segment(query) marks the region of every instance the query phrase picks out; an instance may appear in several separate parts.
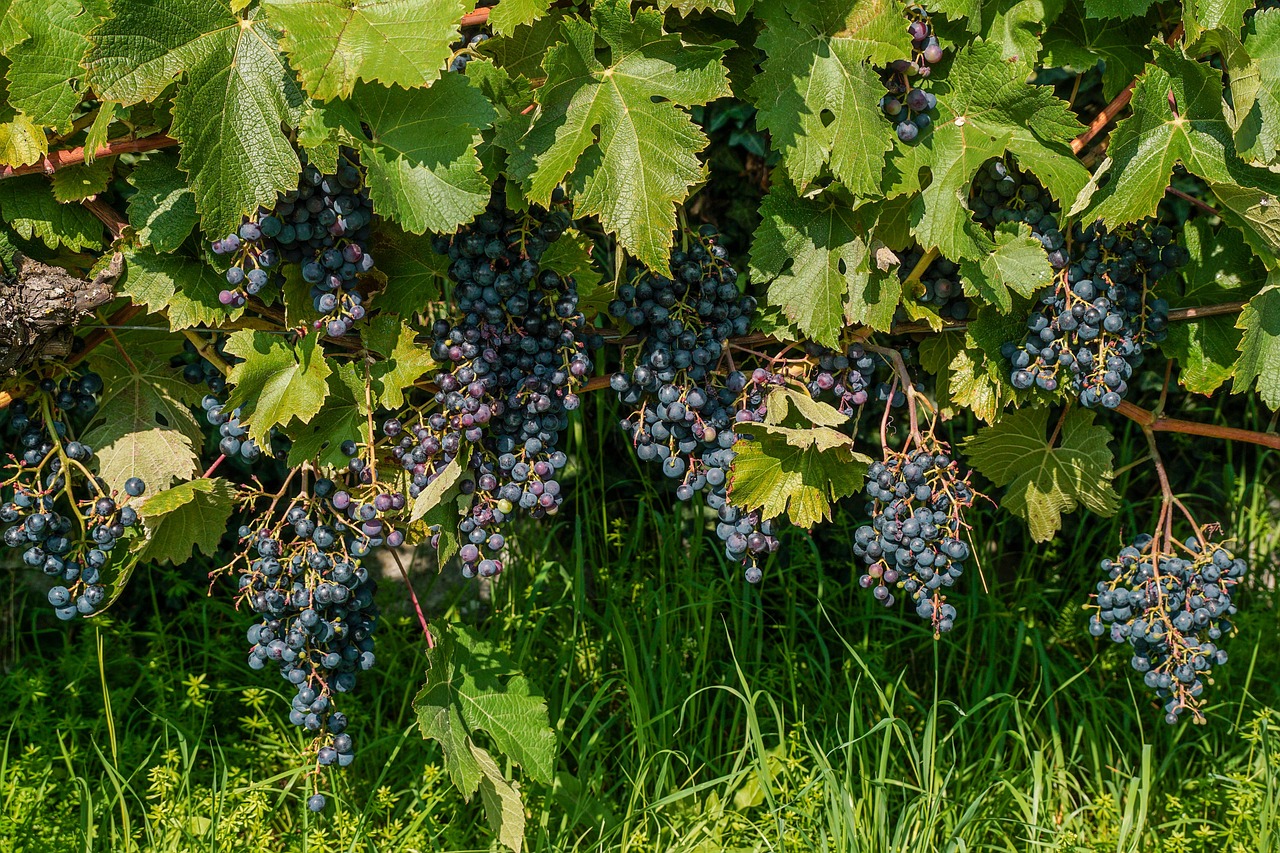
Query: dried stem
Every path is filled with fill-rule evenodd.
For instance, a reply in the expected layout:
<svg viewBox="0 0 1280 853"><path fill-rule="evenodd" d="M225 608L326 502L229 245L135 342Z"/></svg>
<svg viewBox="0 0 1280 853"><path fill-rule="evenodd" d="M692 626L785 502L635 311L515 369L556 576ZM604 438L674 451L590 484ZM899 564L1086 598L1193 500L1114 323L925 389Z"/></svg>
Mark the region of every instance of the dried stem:
<svg viewBox="0 0 1280 853"><path fill-rule="evenodd" d="M82 200L81 204L105 225L112 235L114 240L120 240L129 224L117 211L101 198L96 196Z"/></svg>
<svg viewBox="0 0 1280 853"><path fill-rule="evenodd" d="M1255 444L1273 449L1280 450L1280 433L1264 432L1221 426L1165 417L1123 400L1114 411L1138 423L1144 430L1182 433Z"/></svg>
<svg viewBox="0 0 1280 853"><path fill-rule="evenodd" d="M1087 130L1074 139L1071 145L1073 154L1079 155L1088 145L1130 102L1137 81L1136 77L1098 114L1090 124ZM1168 44L1172 45L1182 37L1184 30L1183 24L1179 23L1166 40Z"/></svg>

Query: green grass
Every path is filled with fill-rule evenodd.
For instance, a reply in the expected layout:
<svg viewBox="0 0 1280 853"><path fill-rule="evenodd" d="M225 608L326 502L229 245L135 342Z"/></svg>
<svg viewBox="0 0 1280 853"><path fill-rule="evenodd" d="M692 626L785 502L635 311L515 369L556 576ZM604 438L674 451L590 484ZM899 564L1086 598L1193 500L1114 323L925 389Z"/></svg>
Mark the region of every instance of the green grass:
<svg viewBox="0 0 1280 853"><path fill-rule="evenodd" d="M1152 518L1151 477L1134 468L1116 484L1130 500L1113 520L1074 516L1055 543L1033 544L1017 520L986 510L973 517L979 561L953 599L961 615L955 631L937 642L908 610L885 610L857 587L848 543L861 511L852 505L813 535L791 530L760 587L747 586L685 507L675 506L634 462L622 462L608 427L576 432L575 504L552 523L520 527L510 567L483 603L471 589L424 578L420 591L445 602L432 618L468 620L505 648L544 692L558 732L560 757L555 785L521 781L528 811L527 849L538 851L1107 851L1280 851L1280 658L1274 578L1280 544L1278 456L1235 447L1206 459L1202 445L1161 438L1179 491L1240 536L1256 569L1241 597L1240 633L1227 646L1233 660L1215 674L1206 726L1165 726L1120 647L1087 637L1080 605L1101 559ZM478 802L465 803L444 777L439 751L419 738L410 705L423 677L422 640L399 585L383 583L379 665L347 705L360 748L355 765L331 777L336 803L318 820L305 812L299 737L287 723L284 683L244 666L246 615L205 594L204 565L137 574L122 608L67 629L20 579L0 637L0 851L484 851L495 844ZM1146 451L1140 435L1127 433L1117 443L1122 466Z"/></svg>

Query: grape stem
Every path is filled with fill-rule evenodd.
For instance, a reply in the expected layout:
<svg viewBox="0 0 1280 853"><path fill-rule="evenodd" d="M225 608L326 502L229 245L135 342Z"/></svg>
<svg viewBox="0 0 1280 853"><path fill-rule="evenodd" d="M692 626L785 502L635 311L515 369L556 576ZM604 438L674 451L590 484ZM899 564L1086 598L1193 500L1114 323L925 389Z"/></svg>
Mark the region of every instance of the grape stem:
<svg viewBox="0 0 1280 853"><path fill-rule="evenodd" d="M411 581L396 549L392 547L390 551L409 592L415 610L426 640L428 649L434 649L436 644L435 639L429 628L428 621L425 616Z"/></svg>
<svg viewBox="0 0 1280 853"><path fill-rule="evenodd" d="M206 479L212 476L212 475L220 465L226 458L226 454L220 454L218 458L206 469L201 478Z"/></svg>
<svg viewBox="0 0 1280 853"><path fill-rule="evenodd" d="M212 364L224 377L229 374L231 367L227 362L218 355L211 342L206 340L192 329L185 329L181 332L185 338L190 341L200 355Z"/></svg>
<svg viewBox="0 0 1280 853"><path fill-rule="evenodd" d="M1137 80L1135 78L1103 108L1090 124L1088 128L1071 142L1071 148L1074 154L1078 155L1130 102ZM1184 32L1184 25L1180 22L1170 34L1165 42L1171 46L1181 39Z"/></svg>
<svg viewBox="0 0 1280 853"><path fill-rule="evenodd" d="M1115 411L1132 420L1146 431L1167 431L1250 443L1274 449L1280 450L1280 433L1264 432L1221 426L1165 417L1126 401L1122 401Z"/></svg>
<svg viewBox="0 0 1280 853"><path fill-rule="evenodd" d="M912 383L901 353L894 349L868 344L864 347L870 351L878 353L890 361L895 373L897 383L901 385L907 401L909 421L910 436L913 442L918 445L923 445L923 439L919 431L918 416L915 397L919 394ZM886 402L886 410L892 405L892 390Z"/></svg>
<svg viewBox="0 0 1280 853"><path fill-rule="evenodd" d="M82 146L76 148L54 151L32 164L0 167L0 180L28 174L45 174L50 175L61 169L82 164L86 161L86 148ZM158 134L139 139L127 138L111 140L91 153L94 159L125 153L139 153L153 151L175 146L179 144L179 140L163 134Z"/></svg>
<svg viewBox="0 0 1280 853"><path fill-rule="evenodd" d="M82 200L81 204L110 231L114 240L121 240L128 224L114 208L99 197L95 196Z"/></svg>

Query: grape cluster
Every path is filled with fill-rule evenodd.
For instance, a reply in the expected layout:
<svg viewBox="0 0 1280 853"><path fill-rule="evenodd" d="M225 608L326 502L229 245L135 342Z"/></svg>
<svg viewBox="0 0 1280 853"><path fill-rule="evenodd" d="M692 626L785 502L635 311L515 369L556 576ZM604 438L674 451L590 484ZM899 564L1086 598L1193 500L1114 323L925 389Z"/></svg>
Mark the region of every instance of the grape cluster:
<svg viewBox="0 0 1280 853"><path fill-rule="evenodd" d="M1195 720L1202 721L1200 697L1213 666L1227 663L1227 654L1217 643L1233 630L1229 617L1237 612L1230 594L1246 573L1247 565L1219 543L1206 543L1192 537L1185 542L1183 555L1160 551L1151 535L1143 534L1114 559L1105 559L1099 565L1109 578L1097 584L1088 631L1097 638L1108 634L1115 643L1129 643L1133 652L1130 665L1143 675L1144 682L1162 700L1166 723L1175 724L1184 711L1190 710Z"/></svg>
<svg viewBox="0 0 1280 853"><path fill-rule="evenodd" d="M379 495L373 503L361 503L329 479L318 479L309 493L300 494L282 517L254 529L245 526L239 531L245 550L238 594L260 618L248 631L248 665L257 671L275 663L281 676L296 688L290 713L291 722L317 737L312 744L317 767L349 765L355 755L346 715L335 707L337 696L355 689L358 674L375 666L374 633L378 611L374 599L377 584L361 562L373 547L391 541L377 505L382 498L390 511L392 495ZM314 794L307 802L313 812L325 807L324 794Z"/></svg>
<svg viewBox="0 0 1280 853"><path fill-rule="evenodd" d="M506 542L497 528L518 509L538 518L555 513L564 500L558 476L568 458L558 447L570 413L580 405L576 392L593 368L588 351L600 345L578 307L578 293L574 279L540 267L543 253L568 227L571 219L564 209L519 211L506 209L504 193L497 191L485 213L454 235L437 237L434 249L449 258L457 316L433 324L432 356L442 367L435 376L437 411L425 416L400 440L398 462L412 473L412 497L466 447L473 477L465 483L475 495L469 515L458 525L463 541L460 553L464 575L490 577L502 571L501 552Z"/></svg>
<svg viewBox="0 0 1280 853"><path fill-rule="evenodd" d="M1058 225L1059 205L1034 178L1001 159L996 159L987 162L977 173L970 190L969 207L975 219L990 228L1006 223L1025 223L1031 230L1031 236L1040 242L1046 252L1051 267L1059 271L1068 265L1068 255L1065 236Z"/></svg>
<svg viewBox="0 0 1280 853"><path fill-rule="evenodd" d="M905 143L915 140L920 132L928 128L933 120L932 112L936 106L936 96L921 87L921 82L930 76L932 65L942 60L943 51L932 29L927 11L920 5L913 4L907 7L906 14L910 21L908 30L912 40L912 58L896 60L881 72L881 79L888 93L880 100L880 108L895 125L898 138Z"/></svg>
<svg viewBox="0 0 1280 853"><path fill-rule="evenodd" d="M283 261L299 265L303 280L310 284L313 307L320 316L313 325L333 338L343 336L367 313L358 290L359 276L373 269L373 257L366 252L373 207L353 149L342 149L336 172L327 175L304 159L298 188L281 195L272 211L262 210L241 225L237 232L212 243L214 254L229 256L232 262L225 275L230 288L219 293L221 303L235 307L243 306L248 297L259 293Z"/></svg>
<svg viewBox="0 0 1280 853"><path fill-rule="evenodd" d="M0 506L4 545L21 553L22 562L58 581L48 592L48 600L60 620L94 613L106 602L107 590L101 575L119 541L141 524L136 509L128 503L143 494L146 484L135 476L124 483L125 497L116 496L105 482L92 471L94 448L72 437L72 430L85 423L95 409L104 384L98 375L87 371L77 377L65 376L60 380L42 379L30 399L15 401L9 408L8 439L21 449L21 455L12 457L3 485L11 494Z"/></svg>
<svg viewBox="0 0 1280 853"><path fill-rule="evenodd" d="M643 341L632 371L615 373L609 385L633 412L621 422L641 461L658 461L665 476L677 481L676 496L685 501L706 490L706 504L717 513L716 535L724 542L726 557L744 565L748 581L760 581L759 557L778 549L772 522L761 518L759 510L747 510L733 504L727 489L737 435L733 424L763 419L768 388L782 379L761 368L749 374L732 370L721 379L714 374L728 337L747 333L756 305L754 298L740 294L737 277L713 227L705 226L693 238L689 249L673 252L668 277L642 270L632 282L621 285L609 308L610 314L630 324Z"/></svg>
<svg viewBox="0 0 1280 853"><path fill-rule="evenodd" d="M937 634L952 629L957 611L945 601L944 587L952 587L962 574L971 549L960 537L963 526L962 512L973 504L975 496L966 476L960 476L958 463L941 447L888 453L884 461L873 463L867 471L866 493L871 524L859 527L855 532L853 550L868 568L858 581L863 588L871 588L876 599L889 607L895 603L894 588L900 588L914 599L917 616L930 622Z"/></svg>
<svg viewBox="0 0 1280 853"><path fill-rule="evenodd" d="M959 267L953 262L939 256L930 263L920 277L915 297L917 302L933 307L943 320L962 321L968 318L969 305L963 294L958 276ZM905 282L923 256L923 251L917 246L903 254L898 271L900 280Z"/></svg>
<svg viewBox="0 0 1280 853"><path fill-rule="evenodd" d="M216 396L206 395L201 402L207 423L218 428L220 438L218 448L221 454L230 458L239 458L248 464L256 461L262 456L262 449L255 440L247 436L248 428L240 422L241 409L237 408L230 413L226 412L221 402Z"/></svg>
<svg viewBox="0 0 1280 853"><path fill-rule="evenodd" d="M1012 366L1011 383L1020 390L1034 386L1052 392L1067 384L1085 407L1117 408L1127 392L1134 370L1142 364L1145 345L1163 340L1167 334L1168 302L1154 295L1154 282L1188 261L1186 250L1172 243L1172 231L1162 225L1130 233L1110 233L1099 223L1073 227L1070 257L1052 285L1039 294L1038 307L1027 320L1028 335L1021 346L1007 342L1001 350Z"/></svg>
<svg viewBox="0 0 1280 853"><path fill-rule="evenodd" d="M481 32L464 39L453 45L454 58L450 62L449 71L456 73L464 73L467 64L475 58L474 54L465 49L473 49L491 38L490 34Z"/></svg>
<svg viewBox="0 0 1280 853"><path fill-rule="evenodd" d="M213 363L203 357L191 341L184 339L184 348L182 353L170 358L170 366L176 369L181 367L184 380L192 385L205 384L212 394L221 394L225 389L226 385L224 376ZM219 340L214 346L216 352L225 360L236 360L222 351L223 342Z"/></svg>
<svg viewBox="0 0 1280 853"><path fill-rule="evenodd" d="M810 395L816 400L831 402L838 411L847 416L852 416L855 409L867 403L874 378L876 366L874 358L858 343L851 344L841 353L812 343L806 346L808 354L816 360L817 368L805 384Z"/></svg>

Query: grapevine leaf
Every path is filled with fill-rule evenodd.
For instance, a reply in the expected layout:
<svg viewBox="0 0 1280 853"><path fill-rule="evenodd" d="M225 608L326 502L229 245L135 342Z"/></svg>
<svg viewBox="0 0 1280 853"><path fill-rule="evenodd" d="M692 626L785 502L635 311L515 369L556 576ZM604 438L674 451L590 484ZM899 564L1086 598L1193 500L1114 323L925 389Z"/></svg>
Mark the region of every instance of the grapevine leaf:
<svg viewBox="0 0 1280 853"><path fill-rule="evenodd" d="M1183 21L1188 40L1195 43L1206 33L1210 31L1239 32L1245 13L1254 7L1254 0L1189 0L1184 9Z"/></svg>
<svg viewBox="0 0 1280 853"><path fill-rule="evenodd" d="M234 504L234 489L228 481L218 478L202 478L185 482L151 496L140 507L139 512L148 533L138 552L139 558L152 562L168 562L181 566L192 557L196 549L208 556L214 555L232 512Z"/></svg>
<svg viewBox="0 0 1280 853"><path fill-rule="evenodd" d="M197 451L203 444L204 434L189 407L200 395L168 361L183 350L180 343L162 332L118 332L119 346L99 346L90 357L90 364L103 378L105 387L98 410L84 440L95 449L101 477L118 489L129 477L140 476L151 490L166 489L173 480L187 480L199 473Z"/></svg>
<svg viewBox="0 0 1280 853"><path fill-rule="evenodd" d="M328 390L326 380L332 371L317 344L317 335L307 335L295 348L284 336L253 330L241 330L227 337L225 351L243 360L232 368L226 380L233 390L226 403L226 410L242 409L241 420L248 426L248 436L264 448L269 446L269 431L274 426L287 425L294 421L309 423L322 409Z"/></svg>
<svg viewBox="0 0 1280 853"><path fill-rule="evenodd" d="M1190 254L1190 262L1181 270L1185 288L1179 293L1169 293L1170 287L1163 290L1173 308L1197 307L1241 300L1257 291L1265 279L1265 272L1252 257L1238 231L1224 227L1215 231L1203 217L1188 220L1182 233L1182 241ZM1179 382L1194 393L1211 394L1231 376L1234 370L1241 335L1233 316L1213 316L1170 324L1167 338L1160 344L1164 354L1179 361Z"/></svg>
<svg viewBox="0 0 1280 853"><path fill-rule="evenodd" d="M983 428L964 441L964 450L972 466L1006 491L1000 506L1028 522L1033 539L1038 542L1048 541L1060 529L1063 515L1081 505L1100 515L1108 516L1118 511L1119 499L1111 486L1113 455L1108 447L1109 431L1094 424L1095 412L1075 407L1066 415L1058 442L1052 445L1048 441L1048 409L1037 408L1007 412L997 424Z"/></svg>
<svg viewBox="0 0 1280 853"><path fill-rule="evenodd" d="M21 22L13 12L14 0L0 0L0 54L7 54L15 46L30 37L29 33L24 29Z"/></svg>
<svg viewBox="0 0 1280 853"><path fill-rule="evenodd" d="M1146 15L1155 0L1084 0L1085 10L1089 18L1121 19L1136 18ZM1116 26L1113 20L1110 25Z"/></svg>
<svg viewBox="0 0 1280 853"><path fill-rule="evenodd" d="M151 312L165 312L171 329L175 331L200 326L213 326L230 319L237 319L245 309L224 307L218 300L218 294L227 285L218 271L205 263L176 255L160 255L144 248L128 253L126 273L119 286L136 304L146 305Z"/></svg>
<svg viewBox="0 0 1280 853"><path fill-rule="evenodd" d="M884 164L883 156L893 145L893 129L877 105L885 89L877 73L865 63L883 64L910 55L910 43L900 8L889 2L839 0L828 5L798 4L798 19L781 13L766 18L757 46L767 57L750 88L750 96L759 109L758 124L770 133L774 146L780 150L787 174L802 193L826 166L854 194L870 194L878 188Z"/></svg>
<svg viewBox="0 0 1280 853"><path fill-rule="evenodd" d="M753 437L735 442L730 493L735 504L751 510L760 509L763 517L772 518L786 513L791 523L806 529L830 518L832 502L860 490L870 458L851 450L852 438L829 427L795 428L757 424L739 424L737 430Z"/></svg>
<svg viewBox="0 0 1280 853"><path fill-rule="evenodd" d="M1086 17L1081 6L1073 2L1068 4L1065 12L1057 18L1044 36L1044 65L1049 66L1064 66L1082 73L1100 64L1102 68L1103 97L1109 102L1141 71L1149 54L1145 40L1149 31L1144 27L1119 27L1108 21Z"/></svg>
<svg viewBox="0 0 1280 853"><path fill-rule="evenodd" d="M872 273L869 249L862 236L869 230L846 196L831 189L813 198L800 198L788 181L776 180L760 206L761 220L752 241L751 272L755 281L770 281L766 300L779 308L803 334L827 346L836 347L841 330L849 323L863 323L885 331L890 327L901 290L897 276Z"/></svg>
<svg viewBox="0 0 1280 853"><path fill-rule="evenodd" d="M350 458L340 451L344 441L361 437L366 429L367 417L364 380L352 362L338 364L327 380L328 392L323 408L309 423L292 425L287 431L293 442L288 455L288 466L294 467L313 460L319 465L345 469Z"/></svg>
<svg viewBox="0 0 1280 853"><path fill-rule="evenodd" d="M435 366L427 349L416 344L414 330L397 316L380 313L362 332L364 347L384 357L370 367L374 406L394 410L404 405L405 390Z"/></svg>
<svg viewBox="0 0 1280 853"><path fill-rule="evenodd" d="M1241 71L1229 67L1233 100L1242 75L1257 75L1255 98L1246 111L1238 101L1234 101L1236 110L1235 118L1237 125L1235 139L1241 155L1248 159L1271 164L1280 158L1280 9L1260 10L1247 21L1242 53L1245 60L1253 60Z"/></svg>
<svg viewBox="0 0 1280 853"><path fill-rule="evenodd" d="M378 272L386 276L385 288L374 297L376 305L380 311L410 317L421 311L431 302L439 299L448 283L449 257L435 252L432 247L432 235L414 235L397 228L387 227L376 230L369 251L376 260Z"/></svg>
<svg viewBox="0 0 1280 853"><path fill-rule="evenodd" d="M1269 266L1274 266L1280 253L1280 188L1275 185L1267 172L1260 172L1266 183L1265 187L1245 186L1229 183L1206 182L1217 199L1217 207L1224 219L1239 229L1254 252Z"/></svg>
<svg viewBox="0 0 1280 853"><path fill-rule="evenodd" d="M172 134L182 142L180 165L189 175L205 231L227 234L239 225L243 216L261 207L272 207L279 193L296 188L301 162L284 130L299 123L302 95L290 71L275 47L274 34L260 21L225 29L221 44L187 69L187 80L176 93Z"/></svg>
<svg viewBox="0 0 1280 853"><path fill-rule="evenodd" d="M544 62L548 80L536 93L539 110L513 161L517 173L528 174L528 197L546 206L554 191L569 175L580 189L575 198L575 215L598 216L606 229L617 234L620 244L653 270L666 268L676 222L676 207L706 172L697 157L708 141L683 109L730 94L721 45L685 44L678 35L663 33L661 12L639 8L633 21L627 0L598 0L592 11L592 25L578 17L566 18L560 27L564 40L548 50ZM610 49L612 65L605 66L596 55L597 34Z"/></svg>
<svg viewBox="0 0 1280 853"><path fill-rule="evenodd" d="M523 844L526 819L518 785L505 779L499 767L487 751L469 742L468 746L482 774L479 786L482 801L487 819L499 842L516 853L520 853Z"/></svg>
<svg viewBox="0 0 1280 853"><path fill-rule="evenodd" d="M73 203L96 195L106 190L112 178L115 159L112 157L74 165L57 170L51 178L52 189L56 200L62 204Z"/></svg>
<svg viewBox="0 0 1280 853"><path fill-rule="evenodd" d="M464 471L460 457L456 457L446 464L419 494L415 499L411 510L410 523L415 522L427 516L431 511L447 501L447 494L462 480Z"/></svg>
<svg viewBox="0 0 1280 853"><path fill-rule="evenodd" d="M978 168L987 160L1010 151L1024 167L1035 173L1055 199L1072 199L1088 181L1089 174L1070 153L1069 142L1083 129L1065 102L1055 97L1049 87L1026 84L1033 67L1027 62L1003 60L998 44L977 40L959 52L948 76L948 91L939 97L939 118L933 130L908 150L897 169L904 177L913 175L921 165L928 166L933 179L915 204L913 216L917 239L925 247L936 247L949 258L979 257L990 250L989 241L970 219L964 200ZM909 180L901 189L912 189Z"/></svg>
<svg viewBox="0 0 1280 853"><path fill-rule="evenodd" d="M451 46L459 37L459 20L466 8L461 0L268 0L267 10L272 22L284 31L282 46L310 96L321 101L349 97L358 79L409 88L428 86L439 77L451 54Z"/></svg>
<svg viewBox="0 0 1280 853"><path fill-rule="evenodd" d="M575 280L579 296L579 308L589 315L592 310L604 313L613 297L612 282L604 280L597 264L591 254L592 243L589 237L575 230L570 230L548 246L541 261L541 268L553 270L563 276L571 277Z"/></svg>
<svg viewBox="0 0 1280 853"><path fill-rule="evenodd" d="M1237 327L1244 332L1239 345L1240 358L1237 366L1233 390L1238 393L1247 390L1256 378L1257 391L1264 403L1273 410L1280 409L1280 280L1273 271L1266 287L1245 306L1238 318Z"/></svg>
<svg viewBox="0 0 1280 853"><path fill-rule="evenodd" d="M1272 232L1252 226L1250 207L1277 208L1276 196L1280 191L1280 178L1265 170L1241 165L1236 156L1231 130L1223 111L1221 73L1206 64L1186 59L1159 41L1152 46L1157 55L1135 86L1131 104L1133 113L1118 124L1111 138L1107 160L1077 200L1073 213L1087 208L1088 216L1101 218L1110 226L1135 221L1155 214L1176 163L1206 180L1225 205L1239 204L1246 209L1236 212L1246 233L1252 231L1273 256L1280 251L1280 232L1274 224L1277 214L1269 214ZM1100 179L1105 174L1110 179L1104 183Z"/></svg>
<svg viewBox="0 0 1280 853"><path fill-rule="evenodd" d="M772 390L769 395L764 423L771 426L783 425L794 421L801 425L812 425L816 427L836 427L848 422L848 417L832 406L782 385Z"/></svg>
<svg viewBox="0 0 1280 853"><path fill-rule="evenodd" d="M35 125L52 127L64 131L71 128L71 115L81 100L83 75L81 63L89 47L88 34L98 23L97 2L82 3L78 0L15 0L8 13L17 20L28 37L6 52L10 63L7 73L9 105L26 115Z"/></svg>
<svg viewBox="0 0 1280 853"><path fill-rule="evenodd" d="M101 101L98 110L85 134L85 163L92 163L96 158L96 152L107 144L109 131L116 118L119 105L111 101Z"/></svg>
<svg viewBox="0 0 1280 853"><path fill-rule="evenodd" d="M41 175L27 175L0 182L0 217L24 239L37 238L53 249L63 245L71 251L100 247L103 241L104 227L89 211L79 204L58 204L48 183Z"/></svg>
<svg viewBox="0 0 1280 853"><path fill-rule="evenodd" d="M508 36L516 33L518 27L532 24L545 16L549 13L552 0L505 0L492 8L488 23L496 35Z"/></svg>
<svg viewBox="0 0 1280 853"><path fill-rule="evenodd" d="M977 261L966 259L961 262L965 293L978 296L1007 314L1012 308L1011 290L1029 298L1051 281L1052 271L1042 244L1031 235L1030 228L1024 223L1003 223L995 232L995 249Z"/></svg>
<svg viewBox="0 0 1280 853"><path fill-rule="evenodd" d="M495 65L503 70L512 78L541 79L544 75L542 64L545 54L559 39L561 22L567 13L562 10L556 10L529 26L521 26L483 43L480 49L487 56L492 57ZM496 32L500 32L493 22L493 17L500 13L496 6L491 14L490 21ZM508 8L507 14L513 10Z"/></svg>
<svg viewBox="0 0 1280 853"><path fill-rule="evenodd" d="M154 152L136 165L127 180L138 191L129 197L127 208L128 218L142 244L149 245L158 252L169 253L180 247L198 222L194 196L177 164L177 157L169 152Z"/></svg>
<svg viewBox="0 0 1280 853"><path fill-rule="evenodd" d="M0 165L19 166L35 163L48 153L47 138L44 132L23 114L5 110L6 120L0 123Z"/></svg>
<svg viewBox="0 0 1280 853"><path fill-rule="evenodd" d="M451 232L483 211L490 195L476 152L483 130L490 126L497 115L486 97L461 74L447 74L429 88L406 91L369 84L358 85L353 103L370 128L373 142L364 144L362 161L366 169L370 195L377 213L394 220L405 230L419 235L425 231Z"/></svg>
<svg viewBox="0 0 1280 853"><path fill-rule="evenodd" d="M423 737L439 741L445 756L446 771L468 801L481 782L484 772L471 749L475 732L485 731L501 753L538 781L551 782L555 758L555 736L549 726L546 703L507 655L466 626L451 626L440 631L435 648L428 651L427 683L412 702Z"/></svg>

